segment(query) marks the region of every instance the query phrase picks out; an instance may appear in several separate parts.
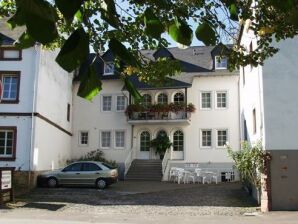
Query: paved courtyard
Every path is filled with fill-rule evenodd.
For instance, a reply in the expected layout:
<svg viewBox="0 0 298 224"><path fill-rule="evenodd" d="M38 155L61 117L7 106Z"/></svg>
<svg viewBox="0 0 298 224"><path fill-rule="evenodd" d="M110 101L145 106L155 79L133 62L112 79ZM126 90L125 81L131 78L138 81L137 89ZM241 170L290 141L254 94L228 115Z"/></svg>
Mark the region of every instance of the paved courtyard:
<svg viewBox="0 0 298 224"><path fill-rule="evenodd" d="M39 188L27 195L17 198L16 203L12 203L6 211L8 213L16 211L36 211L51 212L69 214L81 213L88 214L103 214L107 215L136 214L153 216L157 215L172 216L203 216L210 215L233 216L239 216L245 213L257 212L256 202L242 190L240 183L224 183L216 185L182 184L178 185L173 183L145 181L126 181L115 184L104 190L98 190L94 188L59 188L53 189L43 188Z"/></svg>

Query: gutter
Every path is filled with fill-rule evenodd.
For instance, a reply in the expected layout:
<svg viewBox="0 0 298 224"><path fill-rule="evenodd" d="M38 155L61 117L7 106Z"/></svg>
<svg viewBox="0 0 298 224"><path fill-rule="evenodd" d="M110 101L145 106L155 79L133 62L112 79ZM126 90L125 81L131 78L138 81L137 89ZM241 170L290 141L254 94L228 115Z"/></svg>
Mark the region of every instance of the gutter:
<svg viewBox="0 0 298 224"><path fill-rule="evenodd" d="M39 68L41 61L40 52L41 54L41 48L39 44L37 44L34 46L35 54L36 52L35 65L34 77L33 92L32 106L31 123L31 132L30 143L29 162L29 167L28 172L29 170L28 179L28 191L30 191L31 176L32 166L32 155L34 151L35 131L35 123L34 112L36 109L36 102L37 104L36 98L38 83Z"/></svg>

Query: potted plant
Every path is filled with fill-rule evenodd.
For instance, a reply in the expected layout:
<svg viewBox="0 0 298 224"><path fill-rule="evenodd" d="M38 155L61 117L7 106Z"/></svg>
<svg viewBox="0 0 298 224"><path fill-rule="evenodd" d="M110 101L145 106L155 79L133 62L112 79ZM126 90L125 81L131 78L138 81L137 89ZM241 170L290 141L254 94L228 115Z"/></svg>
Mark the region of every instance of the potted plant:
<svg viewBox="0 0 298 224"><path fill-rule="evenodd" d="M160 156L161 161L164 157L164 153L165 155L166 150L172 146L172 144L168 136L166 135L158 135L155 139L151 140L150 144L152 148L156 149L155 150L155 153L160 155Z"/></svg>
<svg viewBox="0 0 298 224"><path fill-rule="evenodd" d="M135 120L138 116L139 112L140 112L144 111L144 107L140 104L131 104L129 105L128 105L125 112L126 114L129 118L134 118Z"/></svg>

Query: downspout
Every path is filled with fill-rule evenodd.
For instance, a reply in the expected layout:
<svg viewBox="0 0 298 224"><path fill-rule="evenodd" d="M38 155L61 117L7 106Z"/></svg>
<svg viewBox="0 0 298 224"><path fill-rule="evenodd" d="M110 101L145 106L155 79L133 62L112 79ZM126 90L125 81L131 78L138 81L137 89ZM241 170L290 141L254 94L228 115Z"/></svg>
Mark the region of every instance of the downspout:
<svg viewBox="0 0 298 224"><path fill-rule="evenodd" d="M29 165L28 184L28 191L30 191L31 176L32 166L32 154L34 150L35 132L35 120L34 115L36 107L36 102L37 86L39 71L39 67L41 60L40 54L41 48L39 44L35 44L34 49L36 54L35 63L34 79L33 88L32 110L31 119L31 133L30 142L29 161Z"/></svg>

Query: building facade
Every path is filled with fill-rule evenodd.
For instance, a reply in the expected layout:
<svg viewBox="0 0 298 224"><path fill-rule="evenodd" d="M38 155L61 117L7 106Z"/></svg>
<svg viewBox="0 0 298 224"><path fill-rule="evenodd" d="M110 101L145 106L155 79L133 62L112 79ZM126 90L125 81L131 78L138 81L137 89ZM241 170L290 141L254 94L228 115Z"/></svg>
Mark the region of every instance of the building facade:
<svg viewBox="0 0 298 224"><path fill-rule="evenodd" d="M58 52L43 50L39 44L25 50L14 49L13 44L15 40L1 33L1 37L3 41L0 50L0 76L3 90L0 105L0 167L15 167L16 175L20 175L21 183L34 182L36 175L39 171L55 169L61 167L71 156L70 148L71 144L71 121L72 117L71 113L72 101L72 75L67 73L57 66L54 59Z"/></svg>
<svg viewBox="0 0 298 224"><path fill-rule="evenodd" d="M298 82L298 74L297 70L298 60L296 54L298 48L297 44L298 38L294 38L278 42L273 41L273 46L280 49L278 53L265 61L264 65L256 67L247 66L240 69L240 80L239 84L240 94L240 113L241 139L249 141L252 145L261 140L263 148L272 156L270 170L267 177L269 184L263 191L261 200L263 210L298 210L298 192L295 187L298 183L296 178L298 153L297 133L296 128L298 124L297 113L298 115L298 103L296 99L298 92L297 86ZM241 35L241 45L245 47L248 52L257 48L257 38L247 24Z"/></svg>

